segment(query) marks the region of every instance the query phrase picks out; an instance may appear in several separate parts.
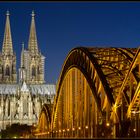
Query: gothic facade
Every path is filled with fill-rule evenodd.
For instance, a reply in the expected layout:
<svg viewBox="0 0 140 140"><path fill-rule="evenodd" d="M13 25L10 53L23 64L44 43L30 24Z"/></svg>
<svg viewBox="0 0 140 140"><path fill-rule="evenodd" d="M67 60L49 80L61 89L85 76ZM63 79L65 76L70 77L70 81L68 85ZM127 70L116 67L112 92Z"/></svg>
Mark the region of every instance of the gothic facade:
<svg viewBox="0 0 140 140"><path fill-rule="evenodd" d="M38 48L38 44L37 39L35 23L35 15L33 11L31 15L32 15L30 31L28 44L28 48L26 49L24 48L24 44L22 44L21 60L21 64L19 70L19 79L17 79L16 62L16 55L13 49L13 45L12 40L10 24L9 12L7 12L6 16L6 20L4 36L2 47L2 53L0 53L0 129L5 129L7 125L10 125L14 123L27 124L29 125L36 124L38 120L41 109L44 103L48 103L52 104L53 103L53 99L55 95L55 85L53 84L46 84L44 77L45 75L45 58L41 53Z"/></svg>

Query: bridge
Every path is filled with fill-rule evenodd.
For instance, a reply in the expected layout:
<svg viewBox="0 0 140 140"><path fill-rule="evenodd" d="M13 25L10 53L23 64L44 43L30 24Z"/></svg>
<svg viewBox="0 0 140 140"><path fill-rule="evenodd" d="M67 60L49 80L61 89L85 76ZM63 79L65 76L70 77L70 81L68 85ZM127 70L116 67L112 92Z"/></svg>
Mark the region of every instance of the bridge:
<svg viewBox="0 0 140 140"><path fill-rule="evenodd" d="M99 137L106 138L129 137L140 137L140 48L102 48L94 47L90 48L82 47L78 47L71 50L64 61L57 85L56 95L53 106L50 111L48 105L44 105L41 112L38 125L35 134L36 137L55 138L101 138Z"/></svg>

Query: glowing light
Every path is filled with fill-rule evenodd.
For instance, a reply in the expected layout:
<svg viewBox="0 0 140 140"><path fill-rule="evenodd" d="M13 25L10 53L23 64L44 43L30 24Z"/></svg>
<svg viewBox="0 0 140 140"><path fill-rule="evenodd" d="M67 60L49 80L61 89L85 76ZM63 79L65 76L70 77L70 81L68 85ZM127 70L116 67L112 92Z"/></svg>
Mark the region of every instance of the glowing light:
<svg viewBox="0 0 140 140"><path fill-rule="evenodd" d="M116 104L114 104L113 109L115 113L116 111Z"/></svg>
<svg viewBox="0 0 140 140"><path fill-rule="evenodd" d="M87 129L88 129L88 126L84 127Z"/></svg>
<svg viewBox="0 0 140 140"><path fill-rule="evenodd" d="M76 128L72 128L73 132L75 129Z"/></svg>
<svg viewBox="0 0 140 140"><path fill-rule="evenodd" d="M140 113L140 111L131 111L131 113L136 114L136 113Z"/></svg>
<svg viewBox="0 0 140 140"><path fill-rule="evenodd" d="M58 132L57 130L56 133Z"/></svg>
<svg viewBox="0 0 140 140"><path fill-rule="evenodd" d="M58 131L61 133L61 130Z"/></svg>
<svg viewBox="0 0 140 140"><path fill-rule="evenodd" d="M131 113L136 114L136 111L132 111Z"/></svg>
<svg viewBox="0 0 140 140"><path fill-rule="evenodd" d="M136 132L136 129L134 127L133 131Z"/></svg>
<svg viewBox="0 0 140 140"><path fill-rule="evenodd" d="M107 121L106 126L110 126L109 121L108 123Z"/></svg>
<svg viewBox="0 0 140 140"><path fill-rule="evenodd" d="M79 130L81 130L81 127L78 127Z"/></svg>
<svg viewBox="0 0 140 140"><path fill-rule="evenodd" d="M65 132L65 129L62 131Z"/></svg>
<svg viewBox="0 0 140 140"><path fill-rule="evenodd" d="M69 129L66 130L69 131Z"/></svg>

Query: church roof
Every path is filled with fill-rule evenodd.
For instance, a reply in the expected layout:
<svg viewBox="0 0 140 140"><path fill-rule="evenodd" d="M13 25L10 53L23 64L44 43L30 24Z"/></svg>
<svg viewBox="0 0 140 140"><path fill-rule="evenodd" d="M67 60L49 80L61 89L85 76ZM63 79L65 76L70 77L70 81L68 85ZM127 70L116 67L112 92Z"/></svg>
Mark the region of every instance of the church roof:
<svg viewBox="0 0 140 140"><path fill-rule="evenodd" d="M21 88L21 91L25 92L29 92L29 90L26 83L24 81L23 84Z"/></svg>
<svg viewBox="0 0 140 140"><path fill-rule="evenodd" d="M18 86L17 84L0 84L0 94L15 94L17 92Z"/></svg>
<svg viewBox="0 0 140 140"><path fill-rule="evenodd" d="M49 95L53 95L57 92L55 92L56 90L56 86L52 84L48 84L34 85L27 85L23 84L21 88L21 90L26 89L28 89L25 87L29 87L29 91L30 90L32 94L36 94L47 95L45 94ZM17 92L19 85L17 84L0 84L0 94L15 94Z"/></svg>
<svg viewBox="0 0 140 140"><path fill-rule="evenodd" d="M40 94L43 94L54 95L56 91L56 89L55 85L51 84L43 84L39 85L30 85L30 87L33 95L34 94L38 94L36 93Z"/></svg>

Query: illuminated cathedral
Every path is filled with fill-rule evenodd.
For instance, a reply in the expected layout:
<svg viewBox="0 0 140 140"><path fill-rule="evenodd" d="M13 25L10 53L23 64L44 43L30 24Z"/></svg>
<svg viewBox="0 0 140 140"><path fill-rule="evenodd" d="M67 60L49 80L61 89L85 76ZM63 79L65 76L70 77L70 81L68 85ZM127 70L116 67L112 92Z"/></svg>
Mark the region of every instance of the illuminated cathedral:
<svg viewBox="0 0 140 140"><path fill-rule="evenodd" d="M8 126L14 123L18 123L23 124L32 125L37 123L41 109L44 103L51 104L53 103L53 101L55 94L55 85L53 84L46 84L44 77L45 75L45 58L41 53L39 50L38 46L36 30L35 23L35 15L33 11L31 15L32 16L28 43L28 48L26 49L24 48L24 44L22 44L21 61L19 70L17 73L16 66L16 55L13 49L13 45L12 40L10 24L9 12L7 10L5 29L3 42L2 47L2 52L0 52L0 129L4 129ZM17 75L19 71L19 77L17 80Z"/></svg>

